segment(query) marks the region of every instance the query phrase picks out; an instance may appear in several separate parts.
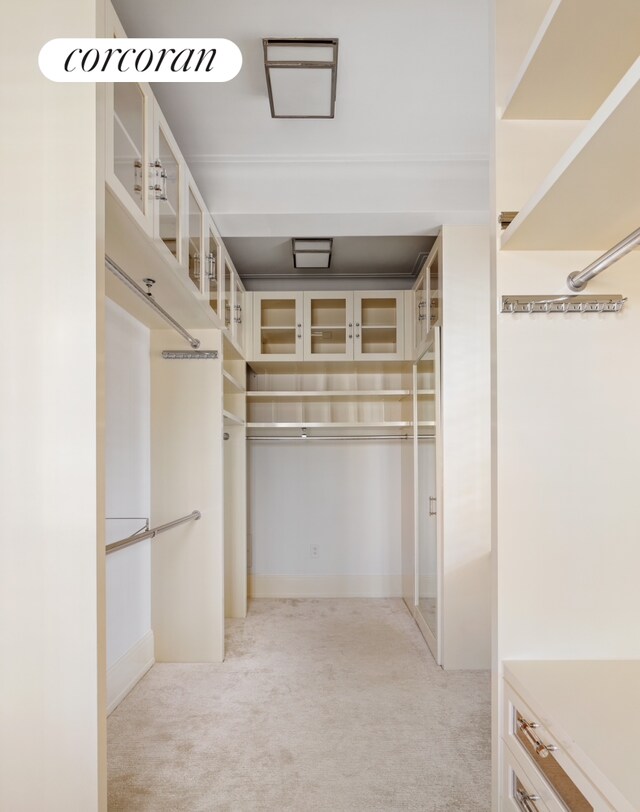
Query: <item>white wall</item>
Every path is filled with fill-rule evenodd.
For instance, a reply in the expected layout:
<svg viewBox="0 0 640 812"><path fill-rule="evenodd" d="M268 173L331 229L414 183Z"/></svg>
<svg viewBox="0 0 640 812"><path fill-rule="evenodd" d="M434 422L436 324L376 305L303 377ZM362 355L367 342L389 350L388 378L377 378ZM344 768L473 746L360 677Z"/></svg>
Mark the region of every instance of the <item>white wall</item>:
<svg viewBox="0 0 640 812"><path fill-rule="evenodd" d="M106 310L106 433L105 455L106 477L106 543L112 542L136 531L145 523L139 519L121 517L150 517L150 331L116 304L108 300ZM110 710L153 659L153 642L151 630L150 583L150 540L108 555L106 570L108 703ZM138 654L138 648L145 650L142 663Z"/></svg>
<svg viewBox="0 0 640 812"><path fill-rule="evenodd" d="M640 379L636 371L635 353L640 339L640 258L632 253L589 284L588 293L621 293L630 298L622 313L571 318L503 315L498 318L498 514L499 592L498 634L500 659L541 659L640 658L640 591L637 583L640 561L637 503L638 463L640 459ZM592 252L501 252L498 267L499 294L547 294L560 291L569 272L588 265L597 256ZM522 589L523 580L534 588Z"/></svg>
<svg viewBox="0 0 640 812"><path fill-rule="evenodd" d="M161 354L163 350L181 348L184 343L170 330L153 330L151 334L151 418L152 524L161 524L187 515L195 510L201 511L201 518L176 527L154 539L151 556L152 616L156 657L159 662L221 662L224 657L224 487L222 407L223 399L221 357L213 360L165 360ZM201 343L201 350L215 350L221 355L221 332L213 329L190 331Z"/></svg>
<svg viewBox="0 0 640 812"><path fill-rule="evenodd" d="M104 643L101 430L95 419L101 412L102 381L98 361L101 351L102 267L97 261L103 238L96 136L96 87L90 84L55 84L40 75L36 58L43 43L54 37L94 37L97 30L97 3L85 0L35 1L10 5L0 30L0 108L3 114L0 141L4 193L0 202L0 327L3 350L0 365L0 513L2 517L0 556L0 809L20 812L106 809L105 722L102 679Z"/></svg>
<svg viewBox="0 0 640 812"><path fill-rule="evenodd" d="M253 596L402 596L401 569L402 496L401 444L411 441L387 441L249 442L249 538L252 560L251 583ZM318 545L318 558L311 557L311 545Z"/></svg>
<svg viewBox="0 0 640 812"><path fill-rule="evenodd" d="M491 663L491 577L490 358L490 296L489 233L485 227L444 226L443 231L443 261L442 399L441 406L443 475L443 510L441 514L444 535L443 632L442 664L446 668L489 668Z"/></svg>

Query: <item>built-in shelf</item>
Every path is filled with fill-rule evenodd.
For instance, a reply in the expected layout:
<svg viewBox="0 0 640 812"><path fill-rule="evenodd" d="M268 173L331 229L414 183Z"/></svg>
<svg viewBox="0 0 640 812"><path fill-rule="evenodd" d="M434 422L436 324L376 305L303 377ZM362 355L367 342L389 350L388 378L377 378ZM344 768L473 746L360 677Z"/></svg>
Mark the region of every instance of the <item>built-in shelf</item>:
<svg viewBox="0 0 640 812"><path fill-rule="evenodd" d="M528 202L502 234L501 247L508 250L607 250L636 229L640 223L640 162L638 158L638 133L640 129L640 57L623 78Z"/></svg>
<svg viewBox="0 0 640 812"><path fill-rule="evenodd" d="M607 96L637 57L640 34L640 3L636 0L609 0L604 6L601 0L553 0L519 72L504 109L503 119L590 119Z"/></svg>
<svg viewBox="0 0 640 812"><path fill-rule="evenodd" d="M411 421L392 421L362 422L358 421L344 422L328 422L276 422L254 423L247 423L247 429L288 428L382 428L407 428L413 425ZM419 421L418 426L426 426L435 427L435 421Z"/></svg>
<svg viewBox="0 0 640 812"><path fill-rule="evenodd" d="M267 429L326 428L335 429L378 428L409 428L413 426L414 405L413 394L413 368L411 364L370 366L366 364L343 368L339 365L304 365L296 370L289 368L285 373L276 368L260 373L251 373L249 379L251 390L247 392L247 428ZM434 376L433 369L419 373L418 379L418 418L425 426L435 419Z"/></svg>
<svg viewBox="0 0 640 812"><path fill-rule="evenodd" d="M239 425L241 426L245 425L245 421L240 417L226 410L223 410L224 423L228 425Z"/></svg>
<svg viewBox="0 0 640 812"><path fill-rule="evenodd" d="M245 393L245 386L226 370L223 370L224 391L226 394Z"/></svg>
<svg viewBox="0 0 640 812"><path fill-rule="evenodd" d="M316 399L323 398L347 398L349 399L358 397L375 398L396 398L405 397L411 395L411 390L405 389L400 389L396 390L364 390L360 391L346 390L328 390L324 391L320 390L306 391L255 391L247 392L247 398L263 398L267 399L284 398L312 398Z"/></svg>

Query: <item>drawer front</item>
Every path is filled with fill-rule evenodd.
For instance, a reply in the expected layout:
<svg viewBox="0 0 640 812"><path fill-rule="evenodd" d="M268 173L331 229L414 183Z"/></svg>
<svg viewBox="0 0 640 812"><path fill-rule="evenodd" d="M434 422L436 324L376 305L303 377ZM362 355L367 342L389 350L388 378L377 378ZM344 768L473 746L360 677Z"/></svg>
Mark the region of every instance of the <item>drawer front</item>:
<svg viewBox="0 0 640 812"><path fill-rule="evenodd" d="M536 777L519 762L506 746L503 746L503 769L501 793L502 797L501 809L511 812L561 812L561 806L555 802L550 790L543 785L536 785Z"/></svg>
<svg viewBox="0 0 640 812"><path fill-rule="evenodd" d="M573 812L598 812L611 809L572 761L554 738L527 705L509 686L505 684L505 706L503 738L507 741L512 752L517 753L535 768L536 772L553 791L561 805L560 808Z"/></svg>

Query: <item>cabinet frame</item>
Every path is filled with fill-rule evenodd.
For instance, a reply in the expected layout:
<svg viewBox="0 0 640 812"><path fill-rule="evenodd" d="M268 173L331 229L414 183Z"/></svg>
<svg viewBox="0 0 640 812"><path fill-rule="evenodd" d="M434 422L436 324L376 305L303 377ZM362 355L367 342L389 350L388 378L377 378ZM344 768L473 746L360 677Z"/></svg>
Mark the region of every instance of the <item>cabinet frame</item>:
<svg viewBox="0 0 640 812"><path fill-rule="evenodd" d="M186 268L188 273L188 256L185 261L184 242L185 221L184 217L185 207L185 177L188 172L184 158L164 116L155 98L153 104L152 149L150 160L150 165L159 160L160 150L160 130L177 162L177 169L178 175L177 182L178 200L176 245L177 255L176 257L165 244L161 236L160 221L160 208L154 194L151 195L154 210L153 215L153 237L157 242L167 262L175 268ZM148 184L152 186L152 176Z"/></svg>
<svg viewBox="0 0 640 812"><path fill-rule="evenodd" d="M383 360L404 360L404 295L402 291L378 291L355 291L353 295L354 338L353 353L354 360L370 361ZM364 330L374 329L372 325L364 325L363 304L364 299L373 300L395 299L395 325L380 325L377 329L395 329L395 338L396 348L395 352L363 352Z"/></svg>
<svg viewBox="0 0 640 812"><path fill-rule="evenodd" d="M353 308L354 294L350 291L304 291L304 316L303 320L304 348L304 361L329 361L352 360L354 344L355 324ZM342 324L329 324L325 325L313 323L313 303L318 301L333 301L340 303L344 301L345 317L344 325L345 339L345 351L340 353L320 352L312 352L313 342L313 331L324 331L329 332L336 329L343 330Z"/></svg>
<svg viewBox="0 0 640 812"><path fill-rule="evenodd" d="M114 135L115 113L115 83L105 84L106 97L105 170L105 180L121 204L135 221L150 237L154 237L155 202L149 190L151 179L150 165L152 158L153 145L152 140L155 99L149 84L136 82L131 84L138 88L142 95L144 109L142 114L143 130L141 166L141 179L143 208L136 205L130 193L115 172L115 139ZM112 6L108 3L107 16L107 38L127 39L127 36Z"/></svg>
<svg viewBox="0 0 640 812"><path fill-rule="evenodd" d="M253 332L253 360L274 361L302 361L304 356L303 321L303 292L253 292L251 295L252 301L254 327ZM266 326L262 324L262 306L264 302L281 300L291 302L293 306L294 315L293 326L288 326L288 330L294 329L294 348L292 352L276 353L263 352L262 332L271 328L272 330L287 329L278 325Z"/></svg>

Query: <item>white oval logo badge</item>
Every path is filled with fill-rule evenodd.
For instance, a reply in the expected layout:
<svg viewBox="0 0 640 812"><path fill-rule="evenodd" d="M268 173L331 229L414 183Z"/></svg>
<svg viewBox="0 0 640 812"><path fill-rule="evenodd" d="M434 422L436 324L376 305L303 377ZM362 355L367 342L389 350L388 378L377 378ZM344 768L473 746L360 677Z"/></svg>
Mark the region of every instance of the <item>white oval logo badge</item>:
<svg viewBox="0 0 640 812"><path fill-rule="evenodd" d="M44 76L53 81L62 82L228 82L238 74L242 65L242 54L235 42L222 38L177 38L173 39L147 38L60 38L51 40L44 45L39 54L38 61L39 67Z"/></svg>

